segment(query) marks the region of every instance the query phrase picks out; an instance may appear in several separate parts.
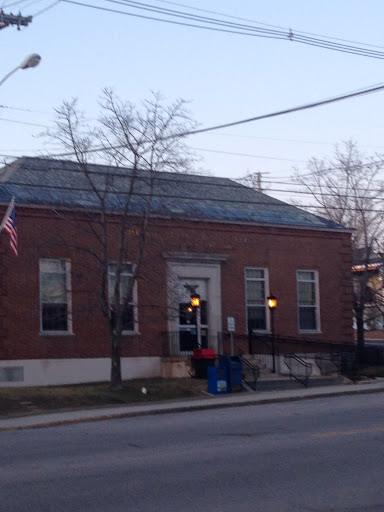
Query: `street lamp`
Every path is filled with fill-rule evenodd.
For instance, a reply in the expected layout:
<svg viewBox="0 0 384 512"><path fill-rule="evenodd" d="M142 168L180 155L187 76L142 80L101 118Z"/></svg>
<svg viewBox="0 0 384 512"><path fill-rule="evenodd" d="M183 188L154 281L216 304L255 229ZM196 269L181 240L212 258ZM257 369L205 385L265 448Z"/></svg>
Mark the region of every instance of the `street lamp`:
<svg viewBox="0 0 384 512"><path fill-rule="evenodd" d="M0 82L0 86L13 74L20 69L26 69L35 67L39 64L41 60L41 56L37 54L31 54L25 59L21 62L22 63L6 75L3 78Z"/></svg>
<svg viewBox="0 0 384 512"><path fill-rule="evenodd" d="M192 293L191 296L191 304L192 308L196 311L196 320L197 340L198 348L201 348L201 309L200 307L201 303L200 299L200 295L196 293Z"/></svg>
<svg viewBox="0 0 384 512"><path fill-rule="evenodd" d="M191 295L191 306L195 308L200 307L200 295L196 294L192 294L194 295Z"/></svg>
<svg viewBox="0 0 384 512"><path fill-rule="evenodd" d="M276 370L275 363L275 333L274 316L274 312L277 306L277 300L275 296L271 294L267 299L267 303L270 311L271 318L271 322L272 344L272 371L274 374Z"/></svg>

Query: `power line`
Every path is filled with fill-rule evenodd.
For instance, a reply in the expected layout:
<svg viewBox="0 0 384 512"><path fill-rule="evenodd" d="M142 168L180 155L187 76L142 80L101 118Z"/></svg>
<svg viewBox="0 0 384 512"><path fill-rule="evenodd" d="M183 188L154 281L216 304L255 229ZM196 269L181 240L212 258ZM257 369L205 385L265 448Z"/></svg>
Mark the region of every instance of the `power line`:
<svg viewBox="0 0 384 512"><path fill-rule="evenodd" d="M32 6L33 5L34 5L43 1L44 0L33 0L31 1L25 5L23 7L24 10Z"/></svg>
<svg viewBox="0 0 384 512"><path fill-rule="evenodd" d="M264 159L283 161L289 161L293 162L306 163L306 161L286 158L275 157L259 155L243 153L233 152L204 148L194 147L190 147L190 149L198 151L208 152L228 155L239 156L255 158Z"/></svg>
<svg viewBox="0 0 384 512"><path fill-rule="evenodd" d="M238 138L264 140L274 141L281 142L289 142L298 143L326 145L330 146L331 145L335 145L335 142L314 141L302 139L290 139L275 137L268 137L253 135L249 135L230 133L221 133L216 135L228 137ZM371 147L384 147L384 146L368 146Z"/></svg>
<svg viewBox="0 0 384 512"><path fill-rule="evenodd" d="M18 0L16 1L15 1L11 3L6 4L2 6L2 9L4 9L12 6L19 5L29 0Z"/></svg>
<svg viewBox="0 0 384 512"><path fill-rule="evenodd" d="M55 1L46 7L42 9L33 15L33 17L36 17L44 13L53 8L59 4L61 0L57 0Z"/></svg>
<svg viewBox="0 0 384 512"><path fill-rule="evenodd" d="M14 110L19 111L31 113L49 114L48 112L42 111L33 110L28 108L15 107L6 105L0 105L0 109Z"/></svg>
<svg viewBox="0 0 384 512"><path fill-rule="evenodd" d="M190 19L194 21L239 29L263 34L264 37L273 35L272 36L279 39L284 38L291 41L296 41L315 46L319 46L349 53L355 53L378 58L384 58L384 54L375 50L371 50L347 45L341 45L325 39L320 39L306 36L299 32L293 33L292 29L274 30L220 20L216 18L210 18L203 16L198 16L187 13L184 11L177 11L173 9L166 9L141 2L130 0L125 0L118 2L114 0L105 0L114 3L126 4L134 8L150 11L168 16L186 19Z"/></svg>
<svg viewBox="0 0 384 512"><path fill-rule="evenodd" d="M182 133L161 138L157 140L168 140L174 138L205 133L234 126L238 126L244 124L270 118L281 116L330 104L355 97L364 96L362 95L370 94L384 90L384 82L370 87L330 98L307 104L253 117L236 121L221 124L199 129L187 131ZM83 151L88 154L100 152L104 148L100 147ZM50 155L56 157L71 156L75 154L74 152L68 152L54 155ZM115 149L124 148L126 145L117 145L108 149ZM72 2L72 0L61 0L67 2Z"/></svg>
<svg viewBox="0 0 384 512"><path fill-rule="evenodd" d="M173 183L181 185L185 184L202 186L201 180L211 180L209 176L194 175L188 174L183 174L183 180L171 177L173 175L177 176L178 173L152 171L155 176L154 180L158 183L164 183L166 184ZM87 172L90 176L101 177L112 177L118 179L132 179L131 175L122 171L132 171L132 169L124 167L111 167L107 165L97 164L87 164ZM216 183L207 183L207 185L214 185L215 187L227 189L239 189L243 187L254 191L254 189L230 178L213 178ZM76 173L82 176L84 174L79 164L76 162L67 161L66 164L73 164L68 167L61 165L57 170L61 173ZM40 173L46 173L47 169L32 165L25 167L21 166L21 170L28 170ZM285 189L269 189L278 192L289 192L295 194L312 194L309 192L301 191L289 191ZM278 184L303 186L298 183L282 182L271 182L268 180L264 180L264 183L275 185ZM148 182L149 176L137 174L133 179L136 181ZM92 167L109 168L119 170L120 172L110 173L112 171L92 170ZM376 189L371 189L370 192L384 194L384 190ZM12 184L19 185L24 185L17 182L12 182ZM225 181L217 184L217 179ZM1 183L4 185L11 183L7 181ZM81 191L89 191L89 189L81 189ZM365 190L360 187L355 190ZM144 174L149 171L142 170ZM306 173L300 177L308 176ZM70 187L69 190L77 190ZM46 160L43 156L41 160ZM167 173L167 178L163 174ZM52 171L57 169L48 169ZM56 163L54 159L52 163ZM28 183L23 184L28 186ZM25 157L28 159L32 157ZM63 161L57 161L60 163Z"/></svg>
<svg viewBox="0 0 384 512"><path fill-rule="evenodd" d="M219 32L223 32L228 33L244 35L250 35L258 37L264 37L264 36L247 32L230 30L194 24L176 21L177 20L169 20L142 15L130 12L117 10L85 3L73 0L60 0L67 3L81 6L113 13L145 19L164 22L166 23L197 28ZM111 0L105 0L120 4L125 5L124 2L120 2ZM280 39L284 39L286 37L281 35ZM265 36L271 38L276 38L271 36Z"/></svg>
<svg viewBox="0 0 384 512"><path fill-rule="evenodd" d="M19 124L33 126L43 128L50 128L49 126L35 123L23 121L16 120L5 118L1 118L0 116L0 121L6 121L6 122Z"/></svg>
<svg viewBox="0 0 384 512"><path fill-rule="evenodd" d="M284 30L288 30L287 28L282 26L260 22L246 18L230 15L223 13L215 11L208 10L189 5L183 4L176 2L164 0L154 0L161 3L162 3L184 7L193 10L221 16L242 21L246 21L255 24ZM331 39L336 41L340 41L376 48L380 48L384 49L383 46L360 42L353 40L346 39L335 37L326 36L322 34L314 33L306 31L300 31L294 30L295 33L300 34L309 35Z"/></svg>
<svg viewBox="0 0 384 512"><path fill-rule="evenodd" d="M278 208L281 207L294 207L300 209L314 209L325 210L324 206L314 204L295 206L273 198L276 202L275 204L270 201L250 200L235 200L236 205L249 205L247 206L261 205ZM206 202L207 198L202 196L184 197L177 194L173 194L137 192L133 194L133 197L161 199L171 199L195 201L202 201ZM12 187L25 186L32 189L54 190L56 194L59 191L57 185L37 184L7 181L2 183L4 187L8 186ZM88 188L65 186L60 186L60 190L73 192L100 193L106 193L106 190L102 188L96 188L92 190ZM361 209L353 207L333 206L329 208L333 210L354 211L361 212ZM127 196L127 191L115 190L111 189L109 192L115 196ZM380 213L384 214L384 210L380 210L375 208L365 208L364 212ZM224 203L228 204L228 198L221 198L210 199L214 203Z"/></svg>
<svg viewBox="0 0 384 512"><path fill-rule="evenodd" d="M343 193L321 192L321 196L331 197L336 198L349 198L358 200L363 199L374 201L384 201L384 197L359 196L355 195L351 197L351 194ZM270 188L267 192L290 193L288 194L308 195L312 197L316 196L316 192L306 191L302 190L298 191L293 191L285 189L278 189ZM369 190L370 193L379 193L384 195L384 189L382 190ZM355 191L361 191L365 189L355 189ZM329 208L333 208L333 206L328 206ZM265 180L263 184L267 183Z"/></svg>
<svg viewBox="0 0 384 512"><path fill-rule="evenodd" d="M222 124L211 127L195 130L187 133L187 135L192 134L204 133L210 131L248 123L264 119L280 116L325 105L335 103L347 99L377 92L384 90L384 82L370 87L324 100L319 101L271 113L237 121Z"/></svg>
<svg viewBox="0 0 384 512"><path fill-rule="evenodd" d="M248 135L231 133L220 133L214 135L218 135L228 137L249 139L258 140L264 140L271 141L284 142L304 144L320 145L331 146L335 146L335 142L316 141L312 140L300 139L289 139L277 137L268 137L252 135ZM378 145L368 145L364 144L358 146L365 148L369 148L384 149L384 146Z"/></svg>
<svg viewBox="0 0 384 512"><path fill-rule="evenodd" d="M150 20L214 31L265 38L281 39L341 52L379 59L384 59L384 52L361 47L338 43L331 40L317 37L310 37L302 33L286 29L282 30L270 29L237 23L227 21L188 13L188 12L162 8L141 2L137 2L130 0L104 0L111 3L152 12L177 19L160 18L126 11L116 10L72 0L62 0L67 3L71 3L77 5L135 17ZM188 21L178 21L179 18ZM190 23L193 21L197 23Z"/></svg>

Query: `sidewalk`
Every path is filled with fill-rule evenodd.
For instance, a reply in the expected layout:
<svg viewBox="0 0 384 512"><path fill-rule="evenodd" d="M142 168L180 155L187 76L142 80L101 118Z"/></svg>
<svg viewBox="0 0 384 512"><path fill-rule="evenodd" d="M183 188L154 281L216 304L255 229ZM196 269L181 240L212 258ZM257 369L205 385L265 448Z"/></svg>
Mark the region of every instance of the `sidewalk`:
<svg viewBox="0 0 384 512"><path fill-rule="evenodd" d="M357 394L384 392L384 380L369 382L355 384L348 384L302 389L257 392L248 392L217 396L216 397L209 395L205 398L192 399L180 401L159 402L141 405L113 406L91 409L39 414L4 419L0 419L0 431L49 427L76 423L159 414L193 411L198 411L219 408L266 404L319 398L343 396Z"/></svg>

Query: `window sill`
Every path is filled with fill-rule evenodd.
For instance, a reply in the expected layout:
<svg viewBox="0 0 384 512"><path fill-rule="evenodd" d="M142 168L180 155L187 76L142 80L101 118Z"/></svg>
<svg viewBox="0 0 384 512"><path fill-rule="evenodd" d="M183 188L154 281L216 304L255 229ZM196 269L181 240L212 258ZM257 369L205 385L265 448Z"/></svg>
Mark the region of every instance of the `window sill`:
<svg viewBox="0 0 384 512"><path fill-rule="evenodd" d="M55 337L59 336L68 337L75 336L75 333L66 331L41 331L39 334L44 337L55 336Z"/></svg>
<svg viewBox="0 0 384 512"><path fill-rule="evenodd" d="M319 330L300 330L299 329L298 334L323 334L323 332Z"/></svg>
<svg viewBox="0 0 384 512"><path fill-rule="evenodd" d="M124 331L120 334L123 336L141 336L141 333L137 331Z"/></svg>

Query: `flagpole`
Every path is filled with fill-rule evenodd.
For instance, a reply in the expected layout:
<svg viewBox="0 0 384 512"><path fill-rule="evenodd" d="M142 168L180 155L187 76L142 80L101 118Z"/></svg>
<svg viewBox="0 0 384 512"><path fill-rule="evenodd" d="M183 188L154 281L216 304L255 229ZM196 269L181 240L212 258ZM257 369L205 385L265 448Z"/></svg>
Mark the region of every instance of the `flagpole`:
<svg viewBox="0 0 384 512"><path fill-rule="evenodd" d="M14 202L14 197L12 197L11 201L3 218L2 222L0 226L0 234L3 229L7 220L11 213L14 206L15 200Z"/></svg>

